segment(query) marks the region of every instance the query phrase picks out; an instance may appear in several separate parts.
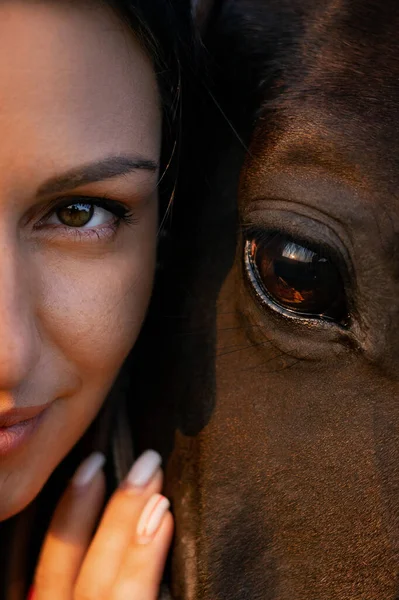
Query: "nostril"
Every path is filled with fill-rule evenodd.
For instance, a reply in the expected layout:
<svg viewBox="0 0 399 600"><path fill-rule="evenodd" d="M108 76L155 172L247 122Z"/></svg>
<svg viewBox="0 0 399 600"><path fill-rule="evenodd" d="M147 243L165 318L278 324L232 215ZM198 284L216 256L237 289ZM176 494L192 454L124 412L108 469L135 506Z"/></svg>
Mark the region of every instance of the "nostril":
<svg viewBox="0 0 399 600"><path fill-rule="evenodd" d="M21 326L18 331L10 327L4 328L0 327L0 389L7 390L17 387L29 374L35 366L39 358L40 352L40 347L38 337L34 332L31 327L27 326L21 332Z"/></svg>

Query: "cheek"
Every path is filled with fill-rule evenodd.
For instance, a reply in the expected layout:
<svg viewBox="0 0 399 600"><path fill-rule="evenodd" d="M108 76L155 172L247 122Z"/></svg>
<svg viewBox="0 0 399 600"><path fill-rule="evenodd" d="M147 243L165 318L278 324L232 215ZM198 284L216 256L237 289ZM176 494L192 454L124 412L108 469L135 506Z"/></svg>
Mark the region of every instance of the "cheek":
<svg viewBox="0 0 399 600"><path fill-rule="evenodd" d="M78 242L43 248L37 252L29 267L31 290L31 305L29 311L35 322L41 344L40 360L29 380L31 396L49 404L48 413L31 441L24 450L0 466L0 520L18 512L36 496L51 473L84 433L100 409L125 358L135 343L144 319L151 293L155 267L157 220L157 204L154 200L148 207L137 224L123 227L113 242L103 246L96 242L85 248Z"/></svg>
<svg viewBox="0 0 399 600"><path fill-rule="evenodd" d="M94 374L100 381L113 376L134 344L142 324L151 294L155 265L156 239L156 216L153 211L139 227L126 227L112 250L99 251L91 248L86 252L64 253L58 250L41 255L40 268L43 274L40 306L39 327L43 330L40 335L58 348L64 359L80 378L83 385L87 385Z"/></svg>
<svg viewBox="0 0 399 600"><path fill-rule="evenodd" d="M143 263L143 271L137 272L129 261L117 260L114 257L105 264L99 261L88 269L80 265L81 280L76 280L77 273L64 272L62 277L55 278L49 293L50 305L46 307L43 323L47 330L48 337L56 343L66 359L76 364L77 368L88 373L119 362L130 349L134 342L142 323L151 288L152 274L152 265Z"/></svg>

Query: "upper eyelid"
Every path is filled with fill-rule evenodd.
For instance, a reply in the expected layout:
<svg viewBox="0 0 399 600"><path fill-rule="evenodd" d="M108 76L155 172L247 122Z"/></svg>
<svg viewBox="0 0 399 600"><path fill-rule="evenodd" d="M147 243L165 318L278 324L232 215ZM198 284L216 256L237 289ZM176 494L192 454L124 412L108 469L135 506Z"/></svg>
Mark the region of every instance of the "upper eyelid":
<svg viewBox="0 0 399 600"><path fill-rule="evenodd" d="M92 204L97 206L110 205L121 206L120 202L112 200L106 196L99 196L75 195L73 196L60 197L51 201L51 202L47 204L47 208L49 212L61 208L76 204Z"/></svg>
<svg viewBox="0 0 399 600"><path fill-rule="evenodd" d="M329 230L340 243L343 249L347 250L351 256L353 253L353 244L352 239L347 233L346 229L339 220L334 218L328 213L322 210L318 210L313 206L291 200L279 198L268 198L266 205L264 200L260 200L256 201L245 210L242 216L244 223L265 223L267 227L275 225L279 222L278 216L281 216L286 226L289 226L293 220L298 221L303 221L304 225L303 229L306 230L308 223L322 229ZM295 235L297 231L289 231L287 232Z"/></svg>

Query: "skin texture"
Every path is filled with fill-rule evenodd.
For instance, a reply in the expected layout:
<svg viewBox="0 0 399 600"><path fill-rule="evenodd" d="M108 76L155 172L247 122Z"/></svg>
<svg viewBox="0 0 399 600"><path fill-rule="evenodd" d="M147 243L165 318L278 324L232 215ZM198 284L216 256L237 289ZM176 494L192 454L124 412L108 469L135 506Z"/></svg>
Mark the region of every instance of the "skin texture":
<svg viewBox="0 0 399 600"><path fill-rule="evenodd" d="M399 176L397 124L399 115L397 28L399 19L397 3L349 0L315 2L238 0L224 3L220 12L216 12L205 39L216 66L214 94L249 150L247 154L226 123L224 127L212 112L203 126L206 134L195 150L204 153L207 171L206 187L199 182L189 207L180 207L187 224L176 245L176 281L167 316L177 329L174 339L169 327L164 338L162 384L153 390L152 415L167 395L175 398L166 406L162 430L152 433L168 456L167 483L176 518L176 541L172 574L173 590L177 600L348 600L394 600L399 597L399 503L398 262L399 208L397 194ZM243 269L243 225L250 224L335 246L350 270L345 289L350 306L351 324L344 329L334 322L283 317L277 309L259 302ZM210 130L215 144L209 145Z"/></svg>
<svg viewBox="0 0 399 600"><path fill-rule="evenodd" d="M0 165L0 253L1 318L0 327L0 412L45 404L46 409L38 426L25 445L0 459L0 519L4 519L19 511L35 497L53 470L82 435L97 414L125 358L134 344L143 320L151 291L155 259L157 220L157 167L160 151L161 120L157 87L151 64L132 36L109 10L88 4L25 2L12 2L0 4ZM109 210L99 209L97 225L86 225L84 230L61 225L53 208L65 199L72 204L82 197L106 198L124 205L132 216L131 222L115 224L116 219ZM71 171L114 156L153 161L154 167L137 169L92 183L86 183L77 177L67 189L45 190L45 182Z"/></svg>

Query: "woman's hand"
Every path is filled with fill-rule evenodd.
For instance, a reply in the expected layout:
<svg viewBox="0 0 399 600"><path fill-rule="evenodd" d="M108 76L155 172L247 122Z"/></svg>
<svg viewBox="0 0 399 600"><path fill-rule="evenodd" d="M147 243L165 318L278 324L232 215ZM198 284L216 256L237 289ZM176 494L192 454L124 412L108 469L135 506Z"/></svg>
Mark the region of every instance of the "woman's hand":
<svg viewBox="0 0 399 600"><path fill-rule="evenodd" d="M102 466L105 458L100 454L94 454L82 463L60 501L43 545L35 577L32 597L37 600L156 600L167 554L172 537L173 523L168 500L160 495L162 480L159 454L148 450L135 463L125 481L115 492L109 502L93 538L93 532L104 501L105 484Z"/></svg>

